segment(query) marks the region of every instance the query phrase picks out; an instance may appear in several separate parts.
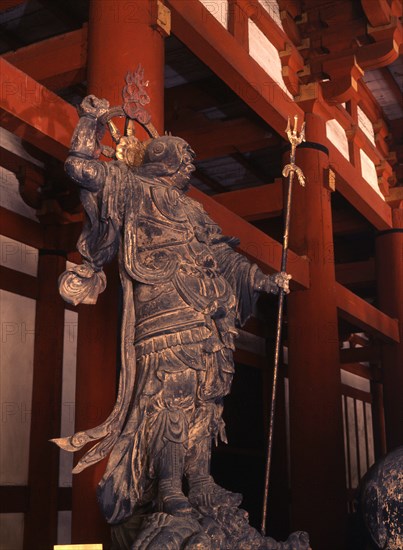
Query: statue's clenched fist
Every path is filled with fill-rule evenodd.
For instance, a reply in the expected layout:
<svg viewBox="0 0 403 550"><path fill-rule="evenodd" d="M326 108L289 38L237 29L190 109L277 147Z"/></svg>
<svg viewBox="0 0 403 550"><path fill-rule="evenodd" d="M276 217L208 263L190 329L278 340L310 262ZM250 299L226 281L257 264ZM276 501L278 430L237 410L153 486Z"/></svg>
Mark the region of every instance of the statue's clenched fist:
<svg viewBox="0 0 403 550"><path fill-rule="evenodd" d="M93 95L88 95L90 96L85 97L78 109L79 117L86 116L92 117L98 119L107 113L109 109L109 102L105 99L100 99Z"/></svg>
<svg viewBox="0 0 403 550"><path fill-rule="evenodd" d="M282 289L286 295L290 292L289 286L289 282L292 277L291 275L285 272L280 272L270 275L265 275L261 274L257 281L257 283L255 287L258 291L267 293L278 294L280 289Z"/></svg>
<svg viewBox="0 0 403 550"><path fill-rule="evenodd" d="M287 295L290 291L289 286L289 281L291 280L292 276L289 274L285 272L279 272L271 276L271 280L277 288L277 291L272 289L271 292L277 294L281 288Z"/></svg>

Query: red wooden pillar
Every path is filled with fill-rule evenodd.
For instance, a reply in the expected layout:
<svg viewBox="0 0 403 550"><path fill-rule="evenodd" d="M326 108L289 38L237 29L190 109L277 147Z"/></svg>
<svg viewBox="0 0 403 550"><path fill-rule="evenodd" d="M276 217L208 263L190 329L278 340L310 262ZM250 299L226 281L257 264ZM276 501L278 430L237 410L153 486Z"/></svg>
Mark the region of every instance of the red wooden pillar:
<svg viewBox="0 0 403 550"><path fill-rule="evenodd" d="M158 131L163 132L164 45L162 35L153 27L157 12L157 0L137 0L133 2L122 2L118 0L91 0L88 36L88 92L109 100L111 106L122 104L121 94L127 71L136 69L139 63L144 67L145 79L149 81L148 92L152 101L147 107L152 116L152 120ZM105 419L112 409L116 394L116 371L118 320L118 281L116 266L107 270L108 282L107 290L99 297L97 306L81 306L79 316L77 364L76 417L76 429L81 430L94 426ZM105 467L105 461L86 470L73 478L73 498L72 543L109 542L109 529L98 508L95 492Z"/></svg>
<svg viewBox="0 0 403 550"><path fill-rule="evenodd" d="M152 121L159 132L163 132L164 122L164 44L162 34L157 29L157 0L137 0L133 2L122 2L118 0L91 0L88 35L88 92L102 98L108 99L113 106L122 104L122 89L125 83L125 78L127 71L136 69L139 63L144 69L145 80L150 82L147 89L151 101L147 108L152 115Z"/></svg>
<svg viewBox="0 0 403 550"><path fill-rule="evenodd" d="M302 188L295 181L291 227L290 247L298 253L307 255L310 260L310 290L292 292L288 300L289 344L290 435L291 469L291 515L292 529L307 530L311 537L311 546L317 550L338 550L344 547L344 532L346 509L344 452L339 355L331 206L331 193L325 186L325 170L328 166L327 150L322 148L326 138L324 120L313 114L306 114L306 144L297 149L296 163L302 168L307 180L306 188Z"/></svg>
<svg viewBox="0 0 403 550"><path fill-rule="evenodd" d="M376 241L376 257L378 296L378 304L381 310L393 318L399 319L400 335L400 343L383 344L382 351L384 409L385 419L386 441L387 450L390 451L403 444L403 400L402 396L403 386L403 208L393 210L394 229L380 233Z"/></svg>
<svg viewBox="0 0 403 550"><path fill-rule="evenodd" d="M116 395L116 375L118 316L118 282L116 267L113 263L105 269L107 280L107 289L99 297L96 306L83 305L79 307L77 346L76 407L75 427L77 431L97 426L107 418L113 407ZM110 539L108 527L99 510L96 499L96 488L106 466L105 460L73 476L72 505L72 542L77 544L82 543L108 543ZM76 461L85 453L81 452L77 457Z"/></svg>
<svg viewBox="0 0 403 550"><path fill-rule="evenodd" d="M40 250L38 264L38 283L39 287L36 308L34 350L33 381L30 440L29 467L29 508L25 518L24 537L24 549L46 550L57 543L57 504L59 469L59 449L48 440L60 436L64 318L64 304L58 292L57 280L65 268L65 258L54 254L52 250ZM16 380L18 380L18 365L16 365Z"/></svg>

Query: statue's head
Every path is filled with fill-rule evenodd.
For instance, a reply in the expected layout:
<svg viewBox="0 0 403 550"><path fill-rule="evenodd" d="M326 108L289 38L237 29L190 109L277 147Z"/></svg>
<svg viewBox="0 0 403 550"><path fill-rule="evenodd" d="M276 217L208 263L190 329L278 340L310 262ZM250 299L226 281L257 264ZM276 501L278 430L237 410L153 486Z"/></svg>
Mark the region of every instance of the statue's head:
<svg viewBox="0 0 403 550"><path fill-rule="evenodd" d="M167 135L149 140L146 144L145 152L143 160L143 165L152 175L161 177L168 176L173 186L183 189L188 187L191 174L195 169L193 162L195 154L188 143L181 138Z"/></svg>

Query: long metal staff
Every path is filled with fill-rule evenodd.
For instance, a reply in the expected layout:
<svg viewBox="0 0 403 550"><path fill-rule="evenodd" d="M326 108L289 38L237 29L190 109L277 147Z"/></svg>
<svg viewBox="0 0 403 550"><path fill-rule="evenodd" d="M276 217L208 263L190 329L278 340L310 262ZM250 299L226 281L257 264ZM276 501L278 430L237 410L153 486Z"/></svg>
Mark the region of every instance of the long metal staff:
<svg viewBox="0 0 403 550"><path fill-rule="evenodd" d="M305 123L302 124L301 131L299 137L297 132L298 117L294 116L294 127L291 131L290 121L289 117L286 131L287 137L291 144L290 163L285 166L282 173L284 177L289 179L286 208L281 265L281 272L285 272L287 264L289 232L291 207L292 189L294 174L297 174L298 180L301 185L305 187L305 178L301 169L295 163L295 155L296 147L303 141L305 141ZM269 426L267 456L265 474L265 481L261 533L265 536L267 512L268 492L272 452L277 383L281 338L283 319L284 298L285 294L284 290L280 288L278 302L278 313L276 331L276 339L274 361L273 381L271 403Z"/></svg>

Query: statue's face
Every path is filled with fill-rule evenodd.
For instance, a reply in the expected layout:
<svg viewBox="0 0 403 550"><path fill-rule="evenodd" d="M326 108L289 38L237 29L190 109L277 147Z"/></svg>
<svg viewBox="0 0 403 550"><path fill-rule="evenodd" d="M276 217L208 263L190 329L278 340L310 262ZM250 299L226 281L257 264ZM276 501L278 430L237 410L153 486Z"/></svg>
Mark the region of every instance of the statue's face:
<svg viewBox="0 0 403 550"><path fill-rule="evenodd" d="M173 187L185 192L189 186L189 182L191 174L195 169L193 162L195 155L189 144L179 137L169 136L161 136L161 137L151 140L147 144L143 163L143 167L150 173L150 172L157 176L165 177Z"/></svg>
<svg viewBox="0 0 403 550"><path fill-rule="evenodd" d="M189 181L192 173L196 169L193 163L195 157L195 153L187 143L183 150L181 162L179 166L178 171L174 174L173 179L174 186L186 191L189 186Z"/></svg>

